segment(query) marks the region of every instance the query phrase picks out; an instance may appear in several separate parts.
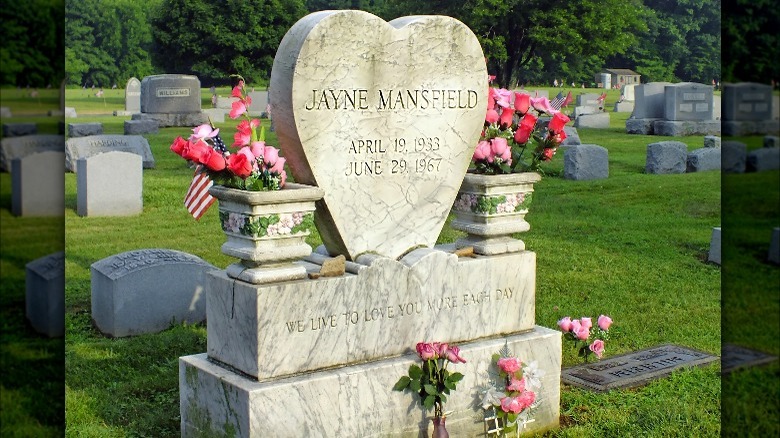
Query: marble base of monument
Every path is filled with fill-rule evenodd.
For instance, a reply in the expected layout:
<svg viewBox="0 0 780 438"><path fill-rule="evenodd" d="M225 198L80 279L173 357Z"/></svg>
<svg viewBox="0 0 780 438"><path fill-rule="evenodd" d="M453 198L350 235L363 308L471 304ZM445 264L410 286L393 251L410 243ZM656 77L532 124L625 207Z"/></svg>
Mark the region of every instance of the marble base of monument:
<svg viewBox="0 0 780 438"><path fill-rule="evenodd" d="M436 249L418 249L398 260L368 255L359 257L344 276L257 284L234 280L224 271L212 271L206 276L208 335L208 356L260 381L308 371L403 354L423 338L457 343L501 334L528 331L534 327L536 254L525 251L492 256L462 257ZM296 262L310 272L319 272L320 266L309 262ZM318 351L328 354L311 354Z"/></svg>
<svg viewBox="0 0 780 438"><path fill-rule="evenodd" d="M625 101L623 102L616 102L613 109L613 112L626 112L630 113L633 112L635 105L633 101Z"/></svg>
<svg viewBox="0 0 780 438"><path fill-rule="evenodd" d="M132 115L132 120L153 120L157 122L159 127L194 127L203 124L209 123L208 116L200 111L196 113L140 113Z"/></svg>
<svg viewBox="0 0 780 438"><path fill-rule="evenodd" d="M757 134L772 134L777 133L780 126L777 120L766 120L762 121L722 121L722 132L724 136L741 136Z"/></svg>
<svg viewBox="0 0 780 438"><path fill-rule="evenodd" d="M721 121L717 120L699 121L674 121L660 120L653 123L653 135L680 137L678 136L702 135L721 135Z"/></svg>
<svg viewBox="0 0 780 438"><path fill-rule="evenodd" d="M229 370L213 362L204 354L181 357L179 363L181 437L220 436L247 437L349 437L388 436L409 437L430 436L433 427L431 422L432 412L424 411L410 393L391 391L400 376L405 375L410 365L420 361L415 353L408 352L401 356L260 382ZM559 427L561 360L561 332L537 326L528 332L461 344L461 354L469 362L451 366L451 370L461 372L466 376L445 403L448 430L451 436L483 436L486 430L483 411L478 405L481 399L480 389L488 383L487 371L491 365L491 356L505 346L525 362L535 361L544 374L541 380L541 391L537 396L539 403L524 432L541 431ZM314 355L328 355L328 349L318 349ZM292 352L301 348L287 349Z"/></svg>

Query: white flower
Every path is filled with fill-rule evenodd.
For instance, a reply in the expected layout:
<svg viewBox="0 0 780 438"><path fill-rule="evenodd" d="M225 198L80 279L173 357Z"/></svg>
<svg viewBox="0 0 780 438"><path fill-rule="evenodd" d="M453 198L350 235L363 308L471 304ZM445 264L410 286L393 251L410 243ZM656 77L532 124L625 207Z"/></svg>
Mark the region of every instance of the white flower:
<svg viewBox="0 0 780 438"><path fill-rule="evenodd" d="M525 379L527 389L538 393L541 388L541 378L545 376L545 371L539 368L536 361L532 361L526 365L523 369L523 375Z"/></svg>
<svg viewBox="0 0 780 438"><path fill-rule="evenodd" d="M487 409L493 406L500 406L502 398L506 397L506 394L502 391L500 391L493 387L485 390L481 404L483 409Z"/></svg>

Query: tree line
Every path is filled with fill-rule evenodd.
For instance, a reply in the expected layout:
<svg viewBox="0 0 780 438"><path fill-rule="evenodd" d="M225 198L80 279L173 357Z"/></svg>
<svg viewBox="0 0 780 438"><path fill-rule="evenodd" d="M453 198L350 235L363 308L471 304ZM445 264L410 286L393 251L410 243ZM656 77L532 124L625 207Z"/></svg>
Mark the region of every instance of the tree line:
<svg viewBox="0 0 780 438"><path fill-rule="evenodd" d="M554 78L567 83L589 83L602 68L629 68L641 74L643 81L693 81L697 82L755 80L780 77L776 60L777 31L770 28L777 23L778 11L768 0L730 0L726 2L747 3L731 12L723 29L729 36L729 57L721 67L721 0L401 0L148 0L142 3L135 0L31 0L27 2L10 2L3 9L3 36L19 42L2 48L0 59L11 68L3 67L2 80L3 85L23 85L31 81L40 86L57 78L57 65L63 66L67 84L108 86L125 83L128 78L163 73L195 74L205 86L228 83L230 74L241 73L252 83L267 80L280 39L296 21L310 12L329 9L362 9L388 20L405 15L438 14L451 16L469 25L483 46L490 73L496 75L498 84L510 87L525 83L550 84ZM65 61L49 59L40 54L60 49ZM757 29L770 31L751 38L746 36ZM27 21L21 24L14 21L19 14ZM56 22L64 17L64 26Z"/></svg>

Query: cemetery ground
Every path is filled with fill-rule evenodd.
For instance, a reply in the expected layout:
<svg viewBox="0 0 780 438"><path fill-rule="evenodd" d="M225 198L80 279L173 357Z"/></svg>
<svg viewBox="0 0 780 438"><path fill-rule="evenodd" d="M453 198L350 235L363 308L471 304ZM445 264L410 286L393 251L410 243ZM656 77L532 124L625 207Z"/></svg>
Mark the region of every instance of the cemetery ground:
<svg viewBox="0 0 780 438"><path fill-rule="evenodd" d="M751 195L772 188L768 199L777 199L780 171L725 176L728 189L744 196L721 196L721 172L668 175L644 175L646 144L668 138L624 134L626 113L611 113L610 130L579 129L582 142L598 144L610 150L610 177L604 181L564 181L562 152L545 168L547 175L535 187L534 202L527 217L532 229L519 236L537 256L536 320L539 325L555 328L559 318L609 314L614 320L605 358L670 342L720 356L721 338L777 355L778 302L775 289L780 271L765 262L769 233L779 214L777 204ZM144 171L143 188L144 213L137 217L103 218L76 216L76 175L67 173L65 224L66 261L65 416L67 436L179 436L178 357L206 351L206 325L172 324L170 329L157 334L117 339L104 338L92 325L90 311L90 264L109 256L139 248L170 248L194 254L221 268L234 261L219 251L224 240L214 207L199 221L192 220L181 203L194 171L167 149L176 135L188 136L188 128L162 128L159 134L147 136L156 160L156 169ZM561 428L545 436L716 436L723 430L750 431L753 436L773 436L777 431L778 363L731 373L721 384L719 362L700 368L682 370L638 388L596 393L563 385L561 396ZM22 249L33 242L6 242L7 233L17 237L29 227L49 229L28 219L10 216L10 176L2 173L3 270L13 269L16 286L2 286L2 301L23 309L3 320L19 338L35 338L23 320L24 262L52 252L40 247L30 259ZM2 378L4 408L7 394L21 413L13 421L45 429L46 391L31 384L23 396L5 390L13 383L32 381L63 382L55 367L51 371L20 360L17 375ZM731 212L746 215L735 238L724 240L724 258L731 261L730 253L747 254L732 265L731 284L739 293L721 293L721 267L706 262L712 227L726 225ZM121 92L113 105L95 101L94 109L70 101L72 91L68 89L68 106L75 106L79 117L65 122L103 122L105 134L122 134L124 117L98 116L122 108ZM579 364L575 351L564 343L563 367ZM236 124L230 120L217 124L226 142L231 140ZM438 241L452 242L461 235L446 225ZM679 138L692 149L702 147L703 136ZM724 309L723 320L736 328L721 334L721 302ZM761 137L741 139L751 148L760 147ZM321 243L315 229L307 242L315 247ZM727 402L734 405L729 418L720 415ZM617 98L617 92L609 91L607 109ZM203 89L204 108L210 107L208 89ZM104 90L108 99L121 90ZM42 349L56 350L54 340ZM721 430L721 419L733 422ZM3 352L4 368L11 354ZM268 144L278 145L272 133Z"/></svg>

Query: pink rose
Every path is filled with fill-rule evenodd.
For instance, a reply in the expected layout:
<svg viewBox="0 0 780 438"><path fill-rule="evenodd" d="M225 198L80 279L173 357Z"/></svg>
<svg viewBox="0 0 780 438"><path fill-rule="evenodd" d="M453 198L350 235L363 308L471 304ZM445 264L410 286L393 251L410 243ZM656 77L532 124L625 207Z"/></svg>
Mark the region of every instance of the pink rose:
<svg viewBox="0 0 780 438"><path fill-rule="evenodd" d="M280 177L280 182L279 184L280 188L283 188L286 183L287 177L286 171L283 170L279 175Z"/></svg>
<svg viewBox="0 0 780 438"><path fill-rule="evenodd" d="M497 111L493 109L492 109L487 110L487 111L485 119L488 124L492 124L497 122L499 119L499 115Z"/></svg>
<svg viewBox="0 0 780 438"><path fill-rule="evenodd" d="M252 152L249 146L244 146L237 151L236 154L242 154L246 156L247 160L251 163L255 163L255 156Z"/></svg>
<svg viewBox="0 0 780 438"><path fill-rule="evenodd" d="M495 89L494 94L497 105L503 108L507 108L510 107L510 100L512 96L512 92L506 89L501 88L499 89Z"/></svg>
<svg viewBox="0 0 780 438"><path fill-rule="evenodd" d="M511 158L511 150L506 139L502 137L498 137L491 139L490 143L492 152L495 157L500 158L504 161L509 161Z"/></svg>
<svg viewBox="0 0 780 438"><path fill-rule="evenodd" d="M603 340L598 339L593 342L589 347L590 350L594 353L595 353L598 358L601 359L603 353L605 348L605 344Z"/></svg>
<svg viewBox="0 0 780 438"><path fill-rule="evenodd" d="M273 167L276 163L279 158L279 150L274 147L270 146L265 146L263 153L263 159L266 165L266 166Z"/></svg>
<svg viewBox="0 0 780 438"><path fill-rule="evenodd" d="M541 160L546 161L550 161L553 157L557 149L553 148L545 148L542 154Z"/></svg>
<svg viewBox="0 0 780 438"><path fill-rule="evenodd" d="M236 119L247 111L247 106L243 101L239 100L233 102L231 110L229 113L229 118Z"/></svg>
<svg viewBox="0 0 780 438"><path fill-rule="evenodd" d="M445 357L446 353L448 349L448 344L446 343L435 342L431 344L433 348L436 352L438 357Z"/></svg>
<svg viewBox="0 0 780 438"><path fill-rule="evenodd" d="M574 334L578 339L583 340L587 340L590 334L590 333L589 329L583 326L582 326L575 330L574 329Z"/></svg>
<svg viewBox="0 0 780 438"><path fill-rule="evenodd" d="M529 407L534 403L535 399L535 393L532 391L523 391L517 398L519 404L521 408L520 411Z"/></svg>
<svg viewBox="0 0 780 438"><path fill-rule="evenodd" d="M473 156L473 160L478 161L482 160L486 160L488 156L492 155L490 144L488 141L480 141L478 144Z"/></svg>
<svg viewBox="0 0 780 438"><path fill-rule="evenodd" d="M581 324L579 320L577 319L571 321L571 327L570 331L573 333L581 328Z"/></svg>
<svg viewBox="0 0 780 438"><path fill-rule="evenodd" d="M460 348L456 346L450 346L446 352L446 357L450 362L455 363L466 363L466 360L460 356Z"/></svg>
<svg viewBox="0 0 780 438"><path fill-rule="evenodd" d="M231 96L234 97L238 98L242 98L242 89L243 83L239 81L239 85L235 86L232 90Z"/></svg>
<svg viewBox="0 0 780 438"><path fill-rule="evenodd" d="M519 401L516 397L506 397L501 399L501 408L504 412L517 414L521 412L523 408L522 407Z"/></svg>
<svg viewBox="0 0 780 438"><path fill-rule="evenodd" d="M567 316L558 321L559 328L564 332L569 332L572 328L572 322L569 316Z"/></svg>
<svg viewBox="0 0 780 438"><path fill-rule="evenodd" d="M428 343L423 343L421 342L416 345L416 349L419 356L422 360L428 360L437 358L436 353L432 345Z"/></svg>
<svg viewBox="0 0 780 438"><path fill-rule="evenodd" d="M546 97L540 97L536 98L531 98L530 101L532 107L538 111L547 113L551 115L558 113L559 111L553 108L548 98Z"/></svg>
<svg viewBox="0 0 780 438"><path fill-rule="evenodd" d="M259 157L264 156L265 142L263 141L255 141L257 142L252 142L249 146L252 153L256 158Z"/></svg>
<svg viewBox="0 0 780 438"><path fill-rule="evenodd" d="M523 392L525 388L525 379L519 379L519 380L513 377L510 379L510 383L505 390L510 391Z"/></svg>
<svg viewBox="0 0 780 438"><path fill-rule="evenodd" d="M202 124L193 129L193 133L190 137L190 141L195 141L199 139L209 139L213 138L218 135L220 129L214 129L208 124Z"/></svg>
<svg viewBox="0 0 780 438"><path fill-rule="evenodd" d="M612 319L608 316L604 315L600 315L598 318L597 323L600 329L606 331L608 330L612 323Z"/></svg>
<svg viewBox="0 0 780 438"><path fill-rule="evenodd" d="M528 111L530 104L530 95L523 93L517 93L516 91L514 105L515 109L520 115L524 115Z"/></svg>
<svg viewBox="0 0 780 438"><path fill-rule="evenodd" d="M280 174L285 171L284 170L284 166L287 160L283 157L279 157L276 161L276 162L269 170L270 172Z"/></svg>
<svg viewBox="0 0 780 438"><path fill-rule="evenodd" d="M582 326L588 328L586 329L590 329L592 326L592 321L590 317L581 317L580 322Z"/></svg>
<svg viewBox="0 0 780 438"><path fill-rule="evenodd" d="M513 374L521 368L521 364L519 359L515 357L508 357L506 358L500 358L497 362L498 367L500 369L508 374Z"/></svg>

